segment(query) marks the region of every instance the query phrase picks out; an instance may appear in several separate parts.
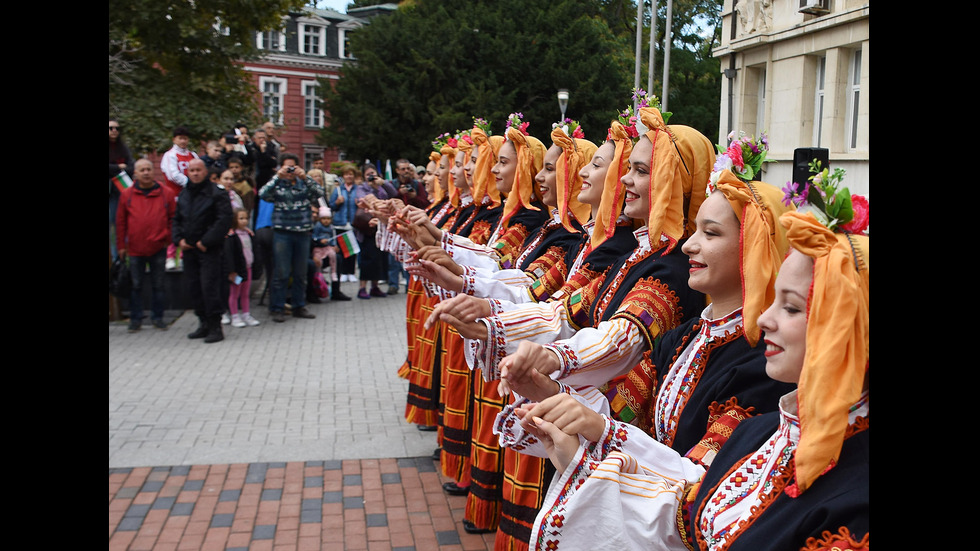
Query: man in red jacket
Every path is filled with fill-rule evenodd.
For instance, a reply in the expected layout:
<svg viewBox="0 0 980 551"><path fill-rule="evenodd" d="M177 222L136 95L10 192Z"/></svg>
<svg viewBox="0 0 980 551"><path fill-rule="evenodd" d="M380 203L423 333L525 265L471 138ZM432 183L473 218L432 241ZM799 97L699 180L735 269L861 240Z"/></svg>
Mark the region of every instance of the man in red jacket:
<svg viewBox="0 0 980 551"><path fill-rule="evenodd" d="M164 283L166 252L167 246L171 241L171 224L175 214L175 196L172 191L153 180L153 164L145 159L139 159L134 166L135 185L121 192L117 215L117 248L122 259L128 257L132 278L129 332L140 331L143 316L142 289L147 265L149 265L152 294L151 322L155 328L166 330L167 326L163 320L165 297Z"/></svg>

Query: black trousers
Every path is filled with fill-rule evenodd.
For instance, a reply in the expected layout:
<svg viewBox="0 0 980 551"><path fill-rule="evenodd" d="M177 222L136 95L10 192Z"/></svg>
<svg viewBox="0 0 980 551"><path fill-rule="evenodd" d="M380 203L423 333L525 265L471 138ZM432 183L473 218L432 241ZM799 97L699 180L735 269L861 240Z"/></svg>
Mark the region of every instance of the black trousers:
<svg viewBox="0 0 980 551"><path fill-rule="evenodd" d="M207 252L202 252L196 249L188 249L181 252L184 263L183 274L184 284L192 305L197 316L203 319L221 316L226 309L227 303L222 292L223 264L223 251L221 247Z"/></svg>

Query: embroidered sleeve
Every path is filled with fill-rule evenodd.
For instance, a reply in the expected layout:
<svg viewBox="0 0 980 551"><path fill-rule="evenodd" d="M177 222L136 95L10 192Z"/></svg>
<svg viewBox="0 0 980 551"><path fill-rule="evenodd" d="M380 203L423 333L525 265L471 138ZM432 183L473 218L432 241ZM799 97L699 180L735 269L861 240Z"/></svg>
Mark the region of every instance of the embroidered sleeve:
<svg viewBox="0 0 980 551"><path fill-rule="evenodd" d="M520 254L522 246L529 234L528 228L523 224L515 224L508 227L504 233L497 240L492 247L497 253L499 260L499 265L501 269L508 269L514 267L513 262L516 257Z"/></svg>
<svg viewBox="0 0 980 551"><path fill-rule="evenodd" d="M572 336L576 329L570 325L565 314L564 305L560 302L525 304L501 312L486 319L485 323L488 327L488 338L485 345L488 349L478 357L487 359L488 365L482 366L490 373L499 373L499 360L516 351L520 341L525 340L540 344L545 344ZM494 306L498 307L503 303L499 300Z"/></svg>
<svg viewBox="0 0 980 551"><path fill-rule="evenodd" d="M441 246L458 265L478 267L493 271L498 270L498 259L496 253L489 247L476 243L470 239L444 231Z"/></svg>
<svg viewBox="0 0 980 551"><path fill-rule="evenodd" d="M726 442L740 422L751 416L752 407L744 408L738 405L736 398L732 398L724 404L712 403L710 407L709 424L706 434L685 456L708 469L719 450Z"/></svg>
<svg viewBox="0 0 980 551"><path fill-rule="evenodd" d="M533 281L529 289L530 296L537 302L541 302L549 298L564 285L568 272L564 256L564 249L556 246L551 248L542 255L529 264L525 271Z"/></svg>
<svg viewBox="0 0 980 551"><path fill-rule="evenodd" d="M533 282L523 271L511 269L492 272L485 270L473 268L464 268L463 284L462 293L484 298L491 297L516 303L522 302L524 297L528 296L526 289Z"/></svg>
<svg viewBox="0 0 980 551"><path fill-rule="evenodd" d="M612 319L625 319L631 321L640 332L649 349L653 349L662 334L680 324L682 314L677 294L666 284L657 279L651 277L639 280L621 303L619 310L612 315Z"/></svg>
<svg viewBox="0 0 980 551"><path fill-rule="evenodd" d="M546 345L559 356L560 369L555 377L565 383L575 386L589 385L599 387L613 379L629 372L640 360L646 348L646 344L634 323L623 319L614 319L600 323L596 328L584 327L569 338Z"/></svg>
<svg viewBox="0 0 980 551"><path fill-rule="evenodd" d="M688 549L678 531L677 512L687 487L700 478L704 471L669 448L652 439L636 427L607 419L606 431L597 443L580 441L579 449L564 471L556 475L532 528L531 545L538 549L562 549L565 542L570 545L586 541L594 541L601 533L601 548L618 549L649 548L672 550Z"/></svg>

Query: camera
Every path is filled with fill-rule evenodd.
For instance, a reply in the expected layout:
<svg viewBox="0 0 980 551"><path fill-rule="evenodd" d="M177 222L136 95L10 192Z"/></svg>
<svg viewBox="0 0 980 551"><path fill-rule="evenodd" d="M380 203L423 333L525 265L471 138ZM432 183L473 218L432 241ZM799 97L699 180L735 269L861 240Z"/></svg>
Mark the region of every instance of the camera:
<svg viewBox="0 0 980 551"><path fill-rule="evenodd" d="M296 168L295 166L291 166L287 167L287 173L291 173L295 172Z"/></svg>
<svg viewBox="0 0 980 551"><path fill-rule="evenodd" d="M367 177L367 181L370 182L374 181L377 177L376 175L372 174Z"/></svg>

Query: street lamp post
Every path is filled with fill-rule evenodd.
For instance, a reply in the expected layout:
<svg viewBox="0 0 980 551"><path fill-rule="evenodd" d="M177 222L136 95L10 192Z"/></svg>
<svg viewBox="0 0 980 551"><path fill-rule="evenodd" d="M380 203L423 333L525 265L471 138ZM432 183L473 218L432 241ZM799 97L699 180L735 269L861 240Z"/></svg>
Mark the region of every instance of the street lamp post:
<svg viewBox="0 0 980 551"><path fill-rule="evenodd" d="M557 96L561 112L561 120L564 121L566 109L568 104L569 95L569 91L566 89L558 89Z"/></svg>

